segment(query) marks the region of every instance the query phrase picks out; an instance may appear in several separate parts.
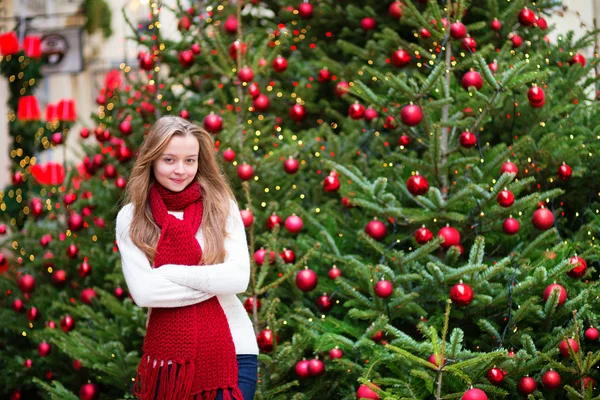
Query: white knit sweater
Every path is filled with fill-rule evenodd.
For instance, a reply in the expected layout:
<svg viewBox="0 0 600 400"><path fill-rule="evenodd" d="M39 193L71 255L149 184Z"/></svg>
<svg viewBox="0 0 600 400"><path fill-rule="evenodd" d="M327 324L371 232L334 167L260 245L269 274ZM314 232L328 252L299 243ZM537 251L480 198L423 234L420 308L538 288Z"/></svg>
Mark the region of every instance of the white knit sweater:
<svg viewBox="0 0 600 400"><path fill-rule="evenodd" d="M133 204L127 204L118 212L116 228L116 237L121 257L122 268L129 292L137 305L141 307L154 307L167 308L180 307L198 303L216 296L220 303L227 318L237 354L258 354L258 346L251 321L241 302L236 295L247 290L250 274L250 263L245 231L237 205L231 200L231 210L226 226L227 234L224 243L227 254L223 263L203 266L164 265L159 268L153 268L143 253L131 240L129 230L133 214ZM196 234L197 241L204 246L202 226ZM183 219L183 212L168 212L179 219Z"/></svg>

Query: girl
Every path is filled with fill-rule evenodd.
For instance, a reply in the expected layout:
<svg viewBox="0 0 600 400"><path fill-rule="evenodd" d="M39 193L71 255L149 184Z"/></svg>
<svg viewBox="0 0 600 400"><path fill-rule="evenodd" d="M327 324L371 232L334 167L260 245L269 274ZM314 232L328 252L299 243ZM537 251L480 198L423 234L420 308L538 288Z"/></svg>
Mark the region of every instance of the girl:
<svg viewBox="0 0 600 400"><path fill-rule="evenodd" d="M142 400L188 400L192 399L253 400L256 386L258 348L251 321L236 294L246 292L249 280L250 264L245 231L234 196L218 166L214 143L210 134L182 118L169 116L160 118L151 128L139 150L126 190L127 204L118 212L116 234L125 279L132 298L139 307L150 307L143 350L134 386L134 393Z"/></svg>

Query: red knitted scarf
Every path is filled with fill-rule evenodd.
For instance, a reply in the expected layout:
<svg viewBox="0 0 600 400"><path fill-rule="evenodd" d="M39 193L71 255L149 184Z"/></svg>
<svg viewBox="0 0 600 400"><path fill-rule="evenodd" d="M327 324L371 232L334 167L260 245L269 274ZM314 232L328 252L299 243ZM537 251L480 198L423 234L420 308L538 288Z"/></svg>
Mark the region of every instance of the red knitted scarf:
<svg viewBox="0 0 600 400"><path fill-rule="evenodd" d="M133 392L142 400L214 400L219 389L223 390L223 400L244 400L238 385L238 373L235 348L226 316L216 296L206 301L189 306L174 308L153 308L151 314L143 347L143 355L139 365ZM154 261L154 268L167 264L187 265L198 269L202 259L202 249L195 236L202 222L203 207L200 184L194 182L180 192L172 192L156 182L150 187L149 202L154 219L161 230ZM184 218L180 220L167 212L184 210ZM166 368L171 361L171 368Z"/></svg>

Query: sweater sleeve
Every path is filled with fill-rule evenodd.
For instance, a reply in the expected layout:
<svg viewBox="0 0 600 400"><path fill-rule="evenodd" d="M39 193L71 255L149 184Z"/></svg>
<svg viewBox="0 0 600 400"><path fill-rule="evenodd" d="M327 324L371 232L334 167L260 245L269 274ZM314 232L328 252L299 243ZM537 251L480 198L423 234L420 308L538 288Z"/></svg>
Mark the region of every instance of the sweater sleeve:
<svg viewBox="0 0 600 400"><path fill-rule="evenodd" d="M154 270L160 275L176 283L214 295L226 295L242 293L246 291L249 283L250 273L250 262L245 230L237 204L232 199L229 215L226 226L227 236L224 242L224 246L227 254L223 263L209 265L187 266L168 264Z"/></svg>
<svg viewBox="0 0 600 400"><path fill-rule="evenodd" d="M131 240L129 229L133 214L133 206L129 203L118 212L116 227L116 238L121 258L121 263L127 286L135 303L141 307L157 307L166 308L181 307L202 302L214 296L210 294L178 284L157 274L158 269L153 269L148 260L143 253Z"/></svg>

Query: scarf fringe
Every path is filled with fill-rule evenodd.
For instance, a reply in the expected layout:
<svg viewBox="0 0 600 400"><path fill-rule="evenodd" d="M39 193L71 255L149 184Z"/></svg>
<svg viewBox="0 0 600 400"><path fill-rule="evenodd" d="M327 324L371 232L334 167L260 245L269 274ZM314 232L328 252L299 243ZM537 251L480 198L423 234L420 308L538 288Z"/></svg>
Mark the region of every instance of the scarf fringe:
<svg viewBox="0 0 600 400"><path fill-rule="evenodd" d="M155 367L153 361L148 361L147 356L143 356L138 367L133 390L134 395L140 400L178 400L189 398L191 393L195 374L195 367L193 363L189 362L177 362L173 361L169 368L168 362L156 361Z"/></svg>
<svg viewBox="0 0 600 400"><path fill-rule="evenodd" d="M239 387L236 386L232 388L230 387L219 388L205 391L191 397L191 400L216 400L219 390L222 390L222 400L244 400L243 395ZM229 392L231 388L231 393Z"/></svg>

